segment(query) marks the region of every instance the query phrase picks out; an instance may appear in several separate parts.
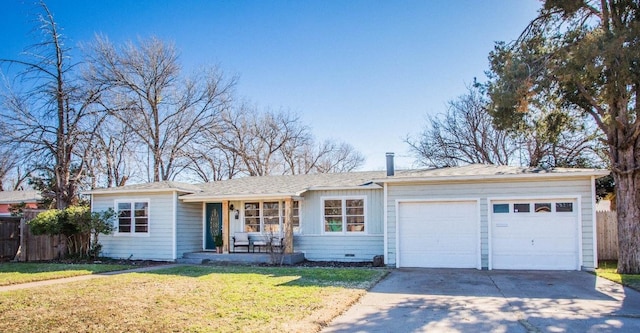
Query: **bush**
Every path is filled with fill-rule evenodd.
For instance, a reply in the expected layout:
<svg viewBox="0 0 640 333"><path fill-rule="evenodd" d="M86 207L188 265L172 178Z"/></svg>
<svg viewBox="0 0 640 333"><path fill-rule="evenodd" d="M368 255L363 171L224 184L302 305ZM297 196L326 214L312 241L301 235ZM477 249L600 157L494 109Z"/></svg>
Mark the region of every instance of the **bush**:
<svg viewBox="0 0 640 333"><path fill-rule="evenodd" d="M110 209L100 212L91 212L88 206L72 206L62 210L49 210L41 213L32 220L28 222L32 233L36 235L56 235L63 234L67 239L67 245L68 251L71 256L81 256L98 257L101 247L98 240L100 234L109 234L113 232L113 220L116 214L114 210Z"/></svg>

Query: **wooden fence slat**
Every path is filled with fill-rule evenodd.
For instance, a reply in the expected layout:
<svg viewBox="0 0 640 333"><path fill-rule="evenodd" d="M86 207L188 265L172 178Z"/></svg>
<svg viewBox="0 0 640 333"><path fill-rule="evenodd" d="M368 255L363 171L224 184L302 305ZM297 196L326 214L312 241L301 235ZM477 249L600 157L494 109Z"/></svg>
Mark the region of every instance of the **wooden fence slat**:
<svg viewBox="0 0 640 333"><path fill-rule="evenodd" d="M617 213L614 211L603 211L601 212L596 212L597 222L597 238L598 256L599 260L618 260L618 248L617 225Z"/></svg>
<svg viewBox="0 0 640 333"><path fill-rule="evenodd" d="M19 229L20 219L15 217L0 217L0 261L9 260L14 259L16 253L19 245Z"/></svg>

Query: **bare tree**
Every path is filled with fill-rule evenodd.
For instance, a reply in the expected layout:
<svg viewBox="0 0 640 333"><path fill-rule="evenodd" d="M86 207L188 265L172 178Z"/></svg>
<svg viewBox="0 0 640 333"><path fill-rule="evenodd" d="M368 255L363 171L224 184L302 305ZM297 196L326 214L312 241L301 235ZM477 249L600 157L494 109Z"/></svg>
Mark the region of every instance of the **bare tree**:
<svg viewBox="0 0 640 333"><path fill-rule="evenodd" d="M21 155L16 149L15 145L2 145L0 148L0 191L11 190L15 191L20 189L25 181L27 180L29 173L23 165Z"/></svg>
<svg viewBox="0 0 640 333"><path fill-rule="evenodd" d="M318 144L312 141L296 146L295 143L285 145L282 154L288 168L288 173L295 174L323 173L346 172L353 171L362 166L365 160L362 154L356 150L352 145L343 142L339 143L332 140L326 140Z"/></svg>
<svg viewBox="0 0 640 333"><path fill-rule="evenodd" d="M88 174L91 182L90 188L124 186L131 177L134 171L134 164L138 158L132 148L140 143L135 141L135 136L126 126L115 119L111 119L104 122L101 127L97 129L94 139L87 148L90 152L87 163Z"/></svg>
<svg viewBox="0 0 640 333"><path fill-rule="evenodd" d="M308 128L301 124L298 116L289 112L276 112L270 111L260 112L254 107L244 104L238 108L224 113L221 118L220 127L217 131L211 132L215 143L221 149L229 152L240 160L242 165L242 171L251 176L260 176L278 173L285 173L285 169L281 154L283 147L292 142L304 142L309 135Z"/></svg>
<svg viewBox="0 0 640 333"><path fill-rule="evenodd" d="M221 149L210 142L193 145L191 150L187 155L191 162L187 168L193 173L197 181L208 182L230 179L234 178L241 173L240 162L239 155L230 150Z"/></svg>
<svg viewBox="0 0 640 333"><path fill-rule="evenodd" d="M415 141L410 138L405 139L416 155L419 163L426 166L443 167L477 163L503 165L515 164L536 167L591 167L602 164L602 159L595 153L599 146L597 129L590 128L580 116L567 110L548 109L543 105L539 105L522 119L519 127L512 129L499 129L487 108L489 103L479 86L469 88L468 93L449 103L449 109L444 115L429 118L427 125L421 134L420 139Z"/></svg>
<svg viewBox="0 0 640 333"><path fill-rule="evenodd" d="M506 165L511 162L517 147L507 132L497 130L493 123L492 117L485 111L486 101L478 88L469 88L468 93L450 102L448 110L445 114L437 117L429 117L427 125L417 141L410 138L405 139L416 155L419 163L426 166L444 167L465 164L481 163Z"/></svg>
<svg viewBox="0 0 640 333"><path fill-rule="evenodd" d="M116 47L105 38L97 37L91 48L89 73L94 81L107 87L109 93L103 94L101 101L110 114L127 126L148 149L151 163L149 180L157 181L172 179L191 162L186 156L185 151L188 144L205 130L229 104L235 79L227 80L217 68L202 71L192 77L183 78L178 60L178 53L175 47L156 38L141 40L136 44L130 42L120 47Z"/></svg>
<svg viewBox="0 0 640 333"><path fill-rule="evenodd" d="M75 71L77 64L71 62L68 49L64 43L64 36L45 3L41 1L39 5L41 12L37 17L38 30L43 40L33 45L24 52L24 59L1 59L2 64L20 67L20 72L17 78L20 85L8 87L4 92L2 102L6 111L1 119L2 137L0 144L11 142L18 143L25 153L22 159L33 161L42 172L53 178L42 183L50 184L57 208L63 209L76 201L78 184L84 173L86 152L80 149L80 143L90 139L100 120L99 112L95 112L94 103L98 98L100 91L83 80Z"/></svg>

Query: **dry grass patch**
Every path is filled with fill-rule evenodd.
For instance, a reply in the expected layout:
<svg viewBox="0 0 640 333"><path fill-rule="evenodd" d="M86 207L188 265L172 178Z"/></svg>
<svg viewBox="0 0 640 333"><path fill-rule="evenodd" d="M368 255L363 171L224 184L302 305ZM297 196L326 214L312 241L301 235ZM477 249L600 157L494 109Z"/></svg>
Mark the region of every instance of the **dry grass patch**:
<svg viewBox="0 0 640 333"><path fill-rule="evenodd" d="M0 263L0 286L39 281L55 279L113 271L129 269L135 267L126 265L96 264L70 264L48 263Z"/></svg>
<svg viewBox="0 0 640 333"><path fill-rule="evenodd" d="M297 332L314 332L358 299L371 286L386 274L386 270L371 269L232 267L182 266L145 273L128 273L107 278L10 292L0 293L0 332L42 331L57 332L83 331L180 332L266 332L276 331Z"/></svg>

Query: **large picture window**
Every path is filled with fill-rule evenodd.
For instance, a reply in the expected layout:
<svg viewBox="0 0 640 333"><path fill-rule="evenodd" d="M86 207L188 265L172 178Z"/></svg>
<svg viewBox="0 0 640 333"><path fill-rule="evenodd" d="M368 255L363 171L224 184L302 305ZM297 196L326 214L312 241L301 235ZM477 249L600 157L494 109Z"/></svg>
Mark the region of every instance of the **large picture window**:
<svg viewBox="0 0 640 333"><path fill-rule="evenodd" d="M365 232L365 222L366 218L365 213L365 202L364 198L329 198L323 200L323 213L324 229L325 233Z"/></svg>
<svg viewBox="0 0 640 333"><path fill-rule="evenodd" d="M129 233L130 234L135 234L148 233L149 229L149 203L145 201L134 201L128 202L117 202L116 208L117 208L118 219L117 232L123 234Z"/></svg>
<svg viewBox="0 0 640 333"><path fill-rule="evenodd" d="M266 201L264 202L248 202L244 203L244 231L256 233L263 232L269 234L280 235L282 234L284 218L284 201ZM300 201L293 201L293 213L292 226L295 233L300 231Z"/></svg>

